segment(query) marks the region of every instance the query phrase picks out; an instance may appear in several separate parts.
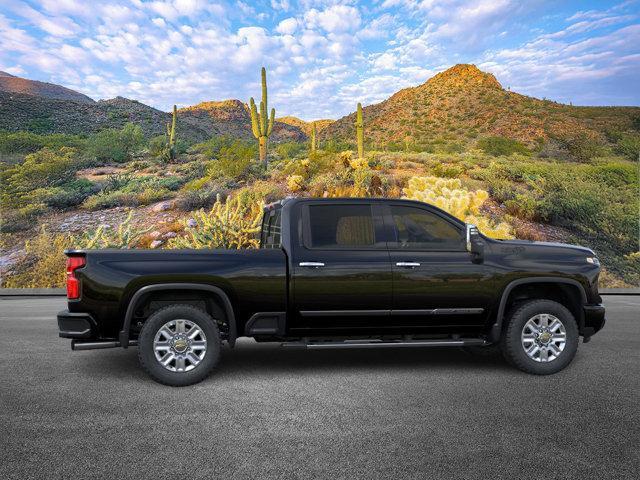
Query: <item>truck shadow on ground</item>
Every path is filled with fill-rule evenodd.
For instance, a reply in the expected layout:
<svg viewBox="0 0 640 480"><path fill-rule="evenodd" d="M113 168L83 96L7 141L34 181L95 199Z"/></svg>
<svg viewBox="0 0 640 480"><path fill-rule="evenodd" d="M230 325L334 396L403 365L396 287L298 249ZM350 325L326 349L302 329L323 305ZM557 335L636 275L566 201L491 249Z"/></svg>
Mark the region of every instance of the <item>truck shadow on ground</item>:
<svg viewBox="0 0 640 480"><path fill-rule="evenodd" d="M261 344L243 342L232 349L224 345L219 365L213 375L216 379L237 378L241 374L243 379L273 377L278 375L346 373L396 370L409 372L418 369L435 371L452 370L485 372L515 370L506 363L500 355L490 356L479 356L471 354L459 348L412 348L329 350L315 351L282 347L276 344ZM125 351L118 349L102 352L93 352L91 357L83 364L83 369L93 376L116 376L120 378L148 378L139 365L136 348L131 348Z"/></svg>

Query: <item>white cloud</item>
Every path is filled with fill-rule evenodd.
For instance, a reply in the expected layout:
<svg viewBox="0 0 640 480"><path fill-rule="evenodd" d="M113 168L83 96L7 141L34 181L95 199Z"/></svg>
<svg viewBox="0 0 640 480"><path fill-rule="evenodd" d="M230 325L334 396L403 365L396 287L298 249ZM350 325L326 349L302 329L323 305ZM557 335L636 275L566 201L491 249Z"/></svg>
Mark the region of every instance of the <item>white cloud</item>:
<svg viewBox="0 0 640 480"><path fill-rule="evenodd" d="M289 35L293 34L296 30L298 26L298 22L296 18L291 17L281 21L276 28L276 31L284 35Z"/></svg>
<svg viewBox="0 0 640 480"><path fill-rule="evenodd" d="M74 21L67 17L62 16L54 17L49 17L21 2L10 4L9 8L17 14L30 22L41 30L53 36L60 37L68 37L73 35L81 29Z"/></svg>
<svg viewBox="0 0 640 480"><path fill-rule="evenodd" d="M278 10L288 11L291 7L289 0L271 0L271 5L273 9Z"/></svg>
<svg viewBox="0 0 640 480"><path fill-rule="evenodd" d="M166 27L166 23L164 19L161 17L157 17L153 19L152 20L153 24L161 28L165 28Z"/></svg>
<svg viewBox="0 0 640 480"><path fill-rule="evenodd" d="M357 8L351 6L341 5L334 5L322 11L312 9L305 13L305 20L310 28L320 27L326 31L332 33L339 33L353 30L359 27L361 20L360 14Z"/></svg>

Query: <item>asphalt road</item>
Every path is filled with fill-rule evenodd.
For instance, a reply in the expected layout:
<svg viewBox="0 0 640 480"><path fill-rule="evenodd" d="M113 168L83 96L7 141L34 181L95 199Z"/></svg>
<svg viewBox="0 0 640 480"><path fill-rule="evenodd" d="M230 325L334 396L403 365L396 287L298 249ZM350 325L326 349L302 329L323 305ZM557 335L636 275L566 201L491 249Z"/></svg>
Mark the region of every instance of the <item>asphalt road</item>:
<svg viewBox="0 0 640 480"><path fill-rule="evenodd" d="M218 372L200 385L178 389L161 386L148 379L138 366L136 349L71 352L68 340L58 338L54 314L64 307L64 298L0 299L0 476L5 479L170 478L363 478L566 479L638 478L640 458L640 297L605 297L609 320L604 330L580 348L574 362L565 371L550 377L530 376L510 368L499 359L473 357L458 349L410 349L303 351L281 349L280 345L241 340L234 351L225 348Z"/></svg>

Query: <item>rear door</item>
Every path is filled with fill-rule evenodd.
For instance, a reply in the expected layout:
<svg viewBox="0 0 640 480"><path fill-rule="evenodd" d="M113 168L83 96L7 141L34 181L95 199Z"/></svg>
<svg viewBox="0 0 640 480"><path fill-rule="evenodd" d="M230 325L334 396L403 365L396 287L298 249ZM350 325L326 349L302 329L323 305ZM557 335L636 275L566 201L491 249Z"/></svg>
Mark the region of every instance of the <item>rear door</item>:
<svg viewBox="0 0 640 480"><path fill-rule="evenodd" d="M492 298L492 288L489 282L490 277L484 264L473 263L471 256L464 246L466 242L464 225L452 219L437 209L418 204L397 202L385 205L385 220L390 232L389 250L393 273L393 299L392 314L393 322L399 326L428 327L459 326L482 327Z"/></svg>
<svg viewBox="0 0 640 480"><path fill-rule="evenodd" d="M301 222L299 245L296 249L293 265L293 301L295 318L291 326L295 329L349 334L388 323L392 299L392 272L384 235L381 204L343 201L335 202L310 202L301 205Z"/></svg>

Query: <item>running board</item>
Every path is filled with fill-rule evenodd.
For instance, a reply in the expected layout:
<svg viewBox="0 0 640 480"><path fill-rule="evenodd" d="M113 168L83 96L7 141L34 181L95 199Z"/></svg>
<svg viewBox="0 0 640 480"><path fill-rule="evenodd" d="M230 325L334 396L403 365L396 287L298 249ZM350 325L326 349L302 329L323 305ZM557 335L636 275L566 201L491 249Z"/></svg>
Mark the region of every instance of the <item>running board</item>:
<svg viewBox="0 0 640 480"><path fill-rule="evenodd" d="M322 349L372 348L407 347L451 347L455 346L459 347L466 346L486 346L490 344L482 339L470 338L472 339L445 339L423 340L399 340L395 341L391 340L387 341L379 340L354 340L334 341L286 342L282 343L282 347L291 348Z"/></svg>
<svg viewBox="0 0 640 480"><path fill-rule="evenodd" d="M78 341L74 339L71 343L71 349L74 351L86 350L101 349L112 348L116 348L121 346L120 342L115 340L111 341ZM137 340L131 340L128 342L128 346L137 346L138 343Z"/></svg>

